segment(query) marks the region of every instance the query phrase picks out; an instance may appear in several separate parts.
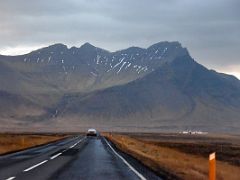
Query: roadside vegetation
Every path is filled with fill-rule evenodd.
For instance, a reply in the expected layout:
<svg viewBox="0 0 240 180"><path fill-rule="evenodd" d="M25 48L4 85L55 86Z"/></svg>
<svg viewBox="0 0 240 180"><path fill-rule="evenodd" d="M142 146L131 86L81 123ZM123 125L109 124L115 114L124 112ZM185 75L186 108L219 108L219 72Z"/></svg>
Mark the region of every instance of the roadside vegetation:
<svg viewBox="0 0 240 180"><path fill-rule="evenodd" d="M189 143L179 143L175 145L170 144L175 144L172 137L172 142L169 141L168 143L164 143L157 140L156 136L152 135L152 141L150 135L147 139L141 138L140 140L140 136L134 137L133 135L129 136L130 135L114 134L106 133L105 136L112 142L121 150L126 153L131 155L153 170L167 179L176 179L193 180L208 179L208 155L207 150L214 150L212 146L200 148L196 145L196 149L192 143L189 147ZM235 161L227 162L223 159L219 162L217 158L217 180L239 180L240 167ZM228 154L232 159L237 158L236 153L240 151L233 150L231 155ZM200 151L196 151L198 147Z"/></svg>
<svg viewBox="0 0 240 180"><path fill-rule="evenodd" d="M44 144L58 140L63 138L67 136L65 135L42 135L23 134L0 134L0 154L4 154L21 150L36 146Z"/></svg>

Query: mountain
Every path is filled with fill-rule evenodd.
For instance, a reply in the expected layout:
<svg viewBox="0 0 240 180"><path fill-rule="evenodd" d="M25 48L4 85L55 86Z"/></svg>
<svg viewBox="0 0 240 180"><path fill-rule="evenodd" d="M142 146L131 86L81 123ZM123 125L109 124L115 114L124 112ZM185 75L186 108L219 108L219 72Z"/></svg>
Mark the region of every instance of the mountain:
<svg viewBox="0 0 240 180"><path fill-rule="evenodd" d="M181 44L177 42L159 42L145 49L137 47L133 47L115 52L110 52L87 43L78 48L74 47L70 48L62 44L57 44L37 50L25 55L17 56L0 56L0 81L2 85L0 88L1 94L0 110L5 113L1 116L2 122L7 123L5 119L10 118L9 123L14 126L9 126L8 130L19 128L26 131L30 130L61 131L77 131L92 126L102 130L141 131L176 131L187 129L192 129L219 132L236 132L240 126L240 81L232 76L209 70L195 61ZM13 111L4 111L8 108L19 110ZM17 98L16 104L10 104ZM20 109L15 107L25 107Z"/></svg>

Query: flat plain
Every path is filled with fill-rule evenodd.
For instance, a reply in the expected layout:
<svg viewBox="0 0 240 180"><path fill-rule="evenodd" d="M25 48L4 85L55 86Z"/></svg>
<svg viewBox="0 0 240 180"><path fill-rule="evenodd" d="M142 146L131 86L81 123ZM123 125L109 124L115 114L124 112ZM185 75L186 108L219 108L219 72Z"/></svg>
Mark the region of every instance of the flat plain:
<svg viewBox="0 0 240 180"><path fill-rule="evenodd" d="M68 136L61 134L11 134L5 133L7 134L0 134L0 154L4 154L18 151L44 144L56 141L66 137Z"/></svg>
<svg viewBox="0 0 240 180"><path fill-rule="evenodd" d="M217 179L239 179L240 165L240 136L236 135L223 135L213 134L203 135L187 134L187 135L175 133L171 134L157 133L153 134L147 133L122 133L118 134L106 134L106 137L110 139L118 148L134 157L149 167L156 171L159 175L163 175L167 179L208 179L208 157L211 152L216 152L217 162Z"/></svg>

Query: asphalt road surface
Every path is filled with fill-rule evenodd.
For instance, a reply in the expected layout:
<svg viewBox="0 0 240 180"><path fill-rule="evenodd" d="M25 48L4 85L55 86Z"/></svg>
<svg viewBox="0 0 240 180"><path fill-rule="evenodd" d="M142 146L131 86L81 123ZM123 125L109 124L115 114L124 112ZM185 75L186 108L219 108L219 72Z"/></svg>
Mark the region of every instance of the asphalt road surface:
<svg viewBox="0 0 240 180"><path fill-rule="evenodd" d="M87 179L92 180L109 180L113 179L115 180L119 179L123 180L148 179L162 179L157 176L149 169L131 157L117 150L112 144L102 137L93 137L77 136L75 137L66 139L53 143L11 154L2 156L0 156L0 180L54 180L83 180Z"/></svg>

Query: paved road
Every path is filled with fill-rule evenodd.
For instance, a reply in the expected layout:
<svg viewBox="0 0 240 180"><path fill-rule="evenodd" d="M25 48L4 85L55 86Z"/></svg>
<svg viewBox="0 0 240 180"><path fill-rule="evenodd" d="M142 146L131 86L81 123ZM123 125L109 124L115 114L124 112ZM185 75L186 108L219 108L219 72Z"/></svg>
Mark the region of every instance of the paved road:
<svg viewBox="0 0 240 180"><path fill-rule="evenodd" d="M131 180L140 179L161 179L154 174L154 173L137 161L125 154L116 150L112 144L102 137L93 137L75 136L77 137L70 138L46 145L30 149L16 153L3 156L0 156L0 180L44 180L71 180L92 179L96 180L127 179Z"/></svg>

